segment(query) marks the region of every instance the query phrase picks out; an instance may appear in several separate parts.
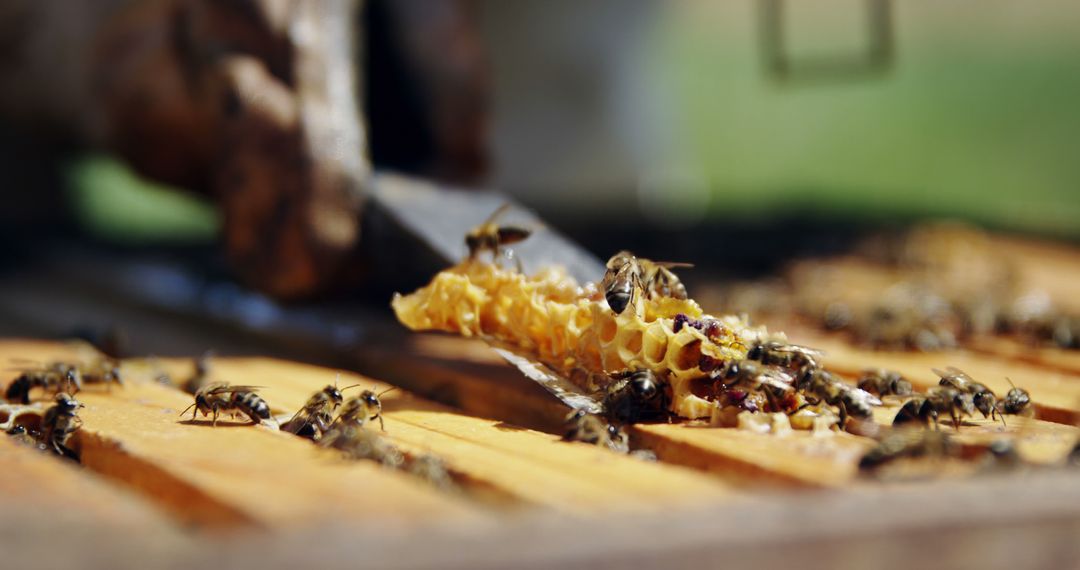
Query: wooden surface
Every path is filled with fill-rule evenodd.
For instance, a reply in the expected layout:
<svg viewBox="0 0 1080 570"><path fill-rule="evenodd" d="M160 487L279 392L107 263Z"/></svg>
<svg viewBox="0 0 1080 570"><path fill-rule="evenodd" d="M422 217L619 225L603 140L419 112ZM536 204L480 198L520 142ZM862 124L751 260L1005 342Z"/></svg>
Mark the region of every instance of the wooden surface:
<svg viewBox="0 0 1080 570"><path fill-rule="evenodd" d="M563 443L556 437L566 408L479 343L441 335L414 335L395 329L356 350L354 364L369 375L343 372L340 382L379 390L391 384L405 388L385 395L386 437L410 456L433 452L444 459L460 491L445 493L406 473L352 460L273 429L225 420L219 428L178 417L193 397L148 379L155 364L182 381L192 372L190 358L128 363L129 382L122 388L87 387L82 393L84 429L72 442L82 452L82 467L0 440L0 508L11 516L0 520L0 539L14 568L45 562L51 567L145 568L160 560L162 567L341 567L346 566L471 568L660 565L706 565L721 559L726 567L855 567L904 568L940 565L977 568L1074 567L1080 558L1080 473L1060 467L1064 455L1078 439L1075 410L1080 406L1080 362L1076 352L1026 346L1010 339L980 338L965 350L932 354L880 353L852 347L842 339L789 321L769 324L796 342L826 349L825 365L851 381L864 367L884 366L905 372L920 389L936 383L931 367L956 366L1003 394L1007 377L1031 392L1034 418L1008 417L1008 426L979 417L966 420L957 432L945 425L971 458L997 438L1014 441L1029 467L996 475L978 475L978 465L970 461L960 480L883 481L860 476L856 462L874 441L845 433L772 435L706 427L699 423L632 426L632 443L656 452L660 462L651 463L581 444ZM258 386L276 414L293 413L313 392L333 381L339 370L271 358L223 356L215 360L215 379ZM19 357L42 361L77 356L64 343L0 340L0 362ZM1066 249L1048 257L1059 267L1037 271L1057 292L1068 291L1080 262ZM897 407L891 404L876 411L878 421L888 424Z"/></svg>

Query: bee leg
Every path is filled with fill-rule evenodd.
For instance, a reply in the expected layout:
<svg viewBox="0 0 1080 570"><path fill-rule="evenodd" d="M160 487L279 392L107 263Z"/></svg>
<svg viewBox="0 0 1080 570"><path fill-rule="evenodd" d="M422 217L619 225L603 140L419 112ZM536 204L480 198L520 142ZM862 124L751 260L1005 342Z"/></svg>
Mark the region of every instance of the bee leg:
<svg viewBox="0 0 1080 570"><path fill-rule="evenodd" d="M379 418L380 426L381 431L385 431L384 422L384 421L381 415L379 415L375 417Z"/></svg>
<svg viewBox="0 0 1080 570"><path fill-rule="evenodd" d="M219 415L218 408L214 407L213 410L212 427L216 427Z"/></svg>

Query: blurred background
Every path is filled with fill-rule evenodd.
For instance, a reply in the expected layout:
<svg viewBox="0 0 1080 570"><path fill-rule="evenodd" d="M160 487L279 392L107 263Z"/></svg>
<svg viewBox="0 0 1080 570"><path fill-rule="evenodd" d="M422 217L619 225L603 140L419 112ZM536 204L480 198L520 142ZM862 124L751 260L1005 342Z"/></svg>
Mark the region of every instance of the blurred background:
<svg viewBox="0 0 1080 570"><path fill-rule="evenodd" d="M1074 243L1080 236L1080 111L1080 9L1070 2L827 0L810 4L790 1L476 1L330 2L313 11L284 2L245 0L225 2L100 0L73 7L65 2L8 2L0 11L0 71L5 79L0 101L0 168L4 173L2 220L6 260L49 255L55 242L122 251L194 251L204 265L281 298L308 297L356 278L346 269L360 235L349 219L315 222L281 210L353 211L367 172L394 171L457 187L497 188L516 198L602 258L625 246L652 257L693 261L706 273L766 273L802 253L843 249L865 232L941 217ZM315 247L270 245L293 227L336 228ZM310 258L307 278L277 279L278 263L258 258L264 248L277 259ZM264 193L294 196L272 207L253 206Z"/></svg>

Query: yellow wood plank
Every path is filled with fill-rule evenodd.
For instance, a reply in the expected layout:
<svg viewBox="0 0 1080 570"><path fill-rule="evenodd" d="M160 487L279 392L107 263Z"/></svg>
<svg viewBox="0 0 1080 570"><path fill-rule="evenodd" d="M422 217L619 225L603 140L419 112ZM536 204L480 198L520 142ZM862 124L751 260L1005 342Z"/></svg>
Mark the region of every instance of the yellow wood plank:
<svg viewBox="0 0 1080 570"><path fill-rule="evenodd" d="M77 397L86 407L79 413L85 422L77 440L84 465L145 493L181 519L205 525L226 526L240 524L281 527L338 520L369 521L392 524L445 519L477 520L483 516L456 497L445 495L406 474L392 472L369 462L347 461L331 450L321 449L299 438L267 428L227 422L215 428L206 423L189 424L178 415L192 400L190 395L131 377L125 386L106 392L101 386L87 386ZM0 360L7 357L58 358L64 351L50 344L4 342L0 344Z"/></svg>
<svg viewBox="0 0 1080 570"><path fill-rule="evenodd" d="M496 420L468 416L398 389L383 396L386 434L405 451L411 453L434 452L443 457L452 471L470 482L525 502L575 513L653 509L681 504L699 504L729 496L732 490L715 479L688 470L643 461L586 445L561 442L556 436L518 427ZM265 358L234 358L216 360L215 372L221 379L237 383L250 382L265 386L261 392L273 406L293 411L301 406L310 395L335 379L336 370ZM342 373L340 386L360 383L364 389L384 390L388 385L354 374Z"/></svg>
<svg viewBox="0 0 1080 570"><path fill-rule="evenodd" d="M844 485L857 474L857 463L862 454L874 445L871 440L844 433L835 433L816 436L808 432L798 431L783 435L760 434L734 428L714 428L692 424L640 424L633 427L634 437L648 448L653 449L662 460L694 467L707 471L737 477L749 484L763 485L781 483L809 487L832 487Z"/></svg>
<svg viewBox="0 0 1080 570"><path fill-rule="evenodd" d="M16 508L37 511L43 519L74 516L98 524L122 526L133 529L138 528L160 532L176 532L164 515L149 504L129 493L98 478L73 462L16 443L7 437L0 435L0 499L6 513Z"/></svg>

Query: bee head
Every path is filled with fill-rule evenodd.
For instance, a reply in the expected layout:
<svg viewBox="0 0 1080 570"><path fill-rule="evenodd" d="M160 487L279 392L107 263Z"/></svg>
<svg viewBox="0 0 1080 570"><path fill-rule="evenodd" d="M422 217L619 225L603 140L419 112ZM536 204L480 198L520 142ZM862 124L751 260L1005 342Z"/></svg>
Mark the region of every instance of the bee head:
<svg viewBox="0 0 1080 570"><path fill-rule="evenodd" d="M365 390L360 397L364 403L372 407L381 408L381 403L377 395L373 392L369 390Z"/></svg>
<svg viewBox="0 0 1080 570"><path fill-rule="evenodd" d="M760 344L755 344L748 352L746 358L749 360L761 360L764 355L765 349L764 345Z"/></svg>

